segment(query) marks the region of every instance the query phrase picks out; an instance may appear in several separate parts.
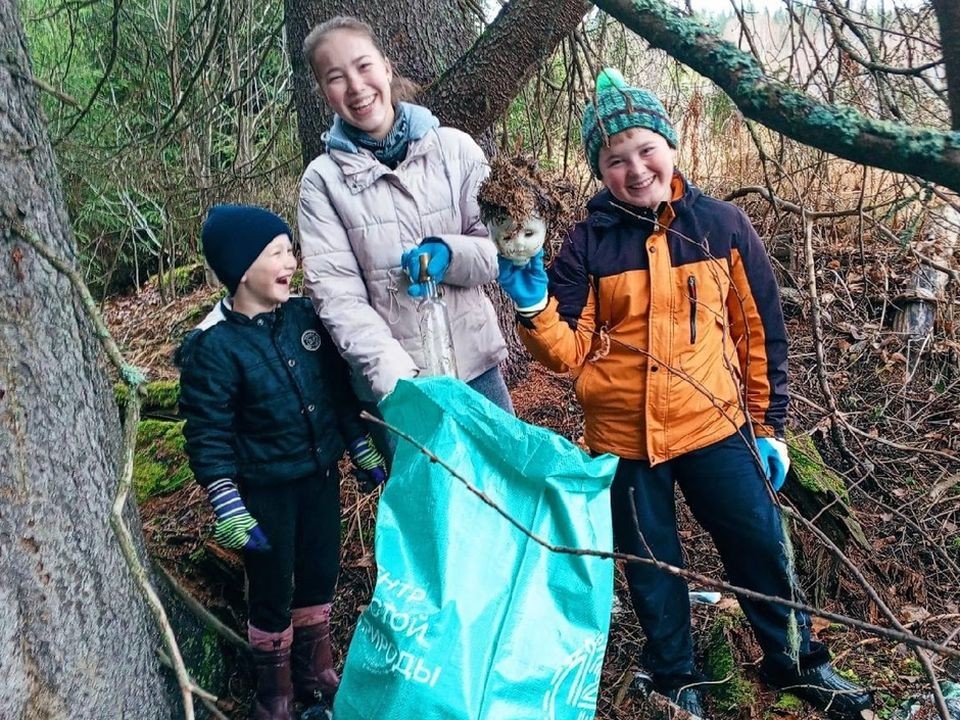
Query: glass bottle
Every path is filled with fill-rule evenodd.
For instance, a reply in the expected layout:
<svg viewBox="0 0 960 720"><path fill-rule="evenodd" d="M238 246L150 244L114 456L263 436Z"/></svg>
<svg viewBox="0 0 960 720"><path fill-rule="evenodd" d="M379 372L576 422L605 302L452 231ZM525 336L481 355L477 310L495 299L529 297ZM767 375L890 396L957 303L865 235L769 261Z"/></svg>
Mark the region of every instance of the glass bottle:
<svg viewBox="0 0 960 720"><path fill-rule="evenodd" d="M436 282L429 274L428 267L430 256L422 253L419 259L419 282L425 286L426 292L418 307L424 364L420 372L420 376L434 376L443 375L458 377L451 329L446 305L442 298Z"/></svg>

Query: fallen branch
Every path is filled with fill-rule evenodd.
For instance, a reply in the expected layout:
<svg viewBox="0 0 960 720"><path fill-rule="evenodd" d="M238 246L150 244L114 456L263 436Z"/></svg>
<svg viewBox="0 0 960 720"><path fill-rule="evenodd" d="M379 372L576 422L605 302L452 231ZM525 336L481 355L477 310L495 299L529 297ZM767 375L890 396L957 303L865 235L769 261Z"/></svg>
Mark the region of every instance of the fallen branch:
<svg viewBox="0 0 960 720"><path fill-rule="evenodd" d="M233 646L249 654L252 649L249 643L233 630L221 621L208 610L168 572L158 563L154 566L174 592L191 612L204 624Z"/></svg>
<svg viewBox="0 0 960 720"><path fill-rule="evenodd" d="M461 475L446 462L405 432L363 410L361 418L382 426L414 446L432 462L441 466L463 485L469 491L490 507L525 536L551 552L646 564L688 580L692 580L704 586L760 601L771 602L851 627L880 637L933 651L945 657L960 659L960 649L955 649L921 638L907 631L893 630L850 617L834 613L788 599L768 595L741 587L692 571L650 558L645 558L626 553L605 551L587 548L576 548L552 544L531 531L514 518L495 501Z"/></svg>

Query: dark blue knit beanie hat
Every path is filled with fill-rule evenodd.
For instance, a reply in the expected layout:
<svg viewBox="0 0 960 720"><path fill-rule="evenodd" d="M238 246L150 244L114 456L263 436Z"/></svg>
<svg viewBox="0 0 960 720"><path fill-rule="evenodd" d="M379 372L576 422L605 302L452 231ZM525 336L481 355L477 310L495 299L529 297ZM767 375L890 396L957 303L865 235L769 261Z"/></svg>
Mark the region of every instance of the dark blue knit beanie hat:
<svg viewBox="0 0 960 720"><path fill-rule="evenodd" d="M210 208L201 233L203 252L207 262L218 278L227 288L231 296L235 293L242 277L267 245L279 235L286 234L292 239L291 230L284 220L275 214L263 208L247 205L220 204Z"/></svg>

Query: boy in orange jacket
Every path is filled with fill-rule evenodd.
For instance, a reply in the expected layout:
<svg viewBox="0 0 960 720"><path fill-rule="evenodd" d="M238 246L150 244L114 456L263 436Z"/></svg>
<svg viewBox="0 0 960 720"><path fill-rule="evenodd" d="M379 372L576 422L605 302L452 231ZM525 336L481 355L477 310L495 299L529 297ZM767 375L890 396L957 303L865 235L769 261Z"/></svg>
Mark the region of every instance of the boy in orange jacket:
<svg viewBox="0 0 960 720"><path fill-rule="evenodd" d="M629 86L616 70L606 69L598 79L596 97L585 109L582 132L586 156L605 188L588 202L589 217L571 229L548 272L541 253L522 268L501 257L499 282L517 305L520 337L534 357L552 370L576 374L576 391L585 414L585 442L594 453L610 452L621 457L611 494L615 538L620 551L683 566L682 549L677 535L674 484L678 484L697 521L711 534L732 583L769 595L792 599L798 595L786 553L780 515L765 481L776 491L783 485L789 464L784 434L787 406L787 344L777 285L764 248L746 215L737 206L706 196L675 169L677 136L661 102L649 91ZM739 599L764 653L762 671L768 680L838 717L853 717L872 703L869 693L835 673L824 645L810 639L810 617L779 604ZM687 582L645 564L630 564L626 571L634 608L646 636L643 664L650 673L648 684L691 713L703 717L693 656ZM789 628L795 623L800 643L791 642Z"/></svg>

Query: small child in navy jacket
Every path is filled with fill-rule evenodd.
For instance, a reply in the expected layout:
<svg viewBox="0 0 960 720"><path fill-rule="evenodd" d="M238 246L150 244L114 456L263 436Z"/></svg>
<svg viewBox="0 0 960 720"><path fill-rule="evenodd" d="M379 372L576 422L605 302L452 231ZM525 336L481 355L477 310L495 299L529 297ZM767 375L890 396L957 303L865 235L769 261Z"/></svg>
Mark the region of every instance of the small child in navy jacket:
<svg viewBox="0 0 960 720"><path fill-rule="evenodd" d="M339 355L308 299L290 296L290 281L297 267L288 225L279 217L260 207L221 204L211 209L201 232L205 259L231 294L185 340L177 357L181 370L180 408L185 420L186 449L197 481L207 489L216 517L214 540L226 548L242 549L248 581L249 634L257 670L256 718L291 718L293 696L308 705L332 699L340 681L333 667L329 619L339 569L340 513L338 462L348 445L361 485L371 489L387 479L386 465L359 417L360 406L351 389L348 366Z"/></svg>

